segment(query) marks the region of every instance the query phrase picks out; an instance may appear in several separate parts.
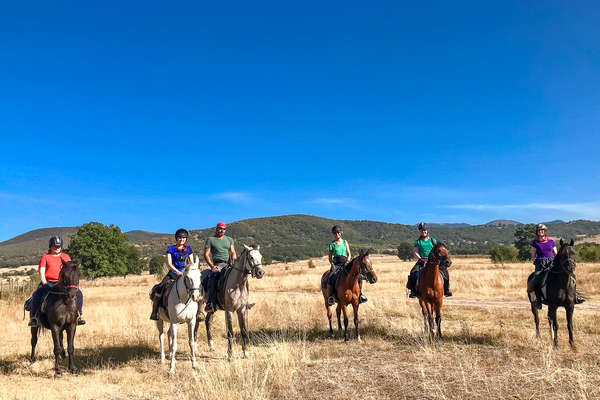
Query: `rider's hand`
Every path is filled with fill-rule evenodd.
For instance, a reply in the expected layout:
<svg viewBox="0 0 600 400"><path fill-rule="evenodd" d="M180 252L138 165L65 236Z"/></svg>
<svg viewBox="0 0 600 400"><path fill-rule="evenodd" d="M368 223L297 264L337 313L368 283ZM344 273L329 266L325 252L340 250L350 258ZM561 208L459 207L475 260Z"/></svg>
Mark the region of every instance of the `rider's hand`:
<svg viewBox="0 0 600 400"><path fill-rule="evenodd" d="M176 274L177 276L181 276L184 274L180 271L177 271Z"/></svg>

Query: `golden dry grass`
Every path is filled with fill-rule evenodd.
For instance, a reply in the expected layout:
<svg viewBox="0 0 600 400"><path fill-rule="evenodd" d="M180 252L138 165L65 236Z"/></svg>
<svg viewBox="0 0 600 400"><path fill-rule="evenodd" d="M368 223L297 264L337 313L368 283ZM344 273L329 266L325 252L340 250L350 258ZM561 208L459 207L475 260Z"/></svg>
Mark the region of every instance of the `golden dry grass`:
<svg viewBox="0 0 600 400"><path fill-rule="evenodd" d="M544 310L542 314L542 341L535 340L532 318L524 291L525 280L532 267L526 264L492 265L488 259L456 258L450 274L455 297L445 300L443 311L443 341L429 345L424 339L422 318L416 301L407 299L404 288L405 278L412 264L390 256L375 256L374 263L379 279L375 285L364 284L369 301L360 308L362 343L329 337L323 301L319 288L320 275L327 267L326 259L314 259L317 269L308 269L306 261L268 266L266 278L251 281L251 301L258 303L250 312L251 352L249 359L240 359L241 347L236 344L233 362L226 362L223 312L219 313L214 323L216 352L208 352L204 325L198 333L199 370L191 371L186 329L180 329L177 374L171 378L168 373L168 364L160 365L156 327L148 318L150 307L146 292L156 279L151 276L105 279L81 283L86 298L84 308L87 325L79 329L76 338L76 354L80 374L54 377L51 337L48 332L41 336L38 346L39 362L29 365L29 334L20 303L0 301L0 317L4 323L0 327L0 399L39 399L41 390L45 399L277 399L283 398L330 399L430 398L435 399L478 399L501 398L528 399L585 399L600 398L599 312L600 264L578 263L579 289L591 297L587 303L577 307L575 314L575 332L579 351L573 354L568 347L564 311L559 311L560 350L552 350Z"/></svg>

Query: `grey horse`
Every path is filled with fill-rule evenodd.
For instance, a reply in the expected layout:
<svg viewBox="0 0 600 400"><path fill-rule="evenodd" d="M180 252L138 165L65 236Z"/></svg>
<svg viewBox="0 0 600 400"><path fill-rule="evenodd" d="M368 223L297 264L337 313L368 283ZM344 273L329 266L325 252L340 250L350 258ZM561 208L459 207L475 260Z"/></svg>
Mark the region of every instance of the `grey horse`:
<svg viewBox="0 0 600 400"><path fill-rule="evenodd" d="M260 246L252 247L244 245L244 249L240 256L230 268L229 272L225 271L221 273L228 273L225 283L222 290L219 294L219 298L225 314L227 336L228 340L228 347L227 356L230 361L232 357L233 331L232 320L233 312L237 313L242 339L242 348L244 359L248 354L247 350L248 338L248 310L250 307L248 304L248 275L260 279L264 276L265 271L262 265L262 256L259 250ZM212 339L211 326L214 314L213 312L208 312L205 319L208 343L211 350L214 350L214 343ZM204 302L208 297L202 287L201 302ZM200 306L199 311L204 307ZM195 328L198 329L198 323Z"/></svg>

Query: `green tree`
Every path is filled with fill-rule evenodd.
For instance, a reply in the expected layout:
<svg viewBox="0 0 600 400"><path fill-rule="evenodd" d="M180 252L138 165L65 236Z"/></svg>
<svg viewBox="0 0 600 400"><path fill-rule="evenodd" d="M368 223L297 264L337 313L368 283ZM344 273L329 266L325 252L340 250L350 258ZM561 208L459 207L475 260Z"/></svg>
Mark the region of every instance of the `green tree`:
<svg viewBox="0 0 600 400"><path fill-rule="evenodd" d="M498 263L503 264L506 262L513 262L517 260L518 252L517 248L513 246L501 245L497 245L490 250L490 254L492 262L497 264Z"/></svg>
<svg viewBox="0 0 600 400"><path fill-rule="evenodd" d="M80 263L82 271L85 277L94 279L99 277L125 275L128 273L128 263L131 255L130 246L128 242L127 235L122 233L118 226L106 226L98 222L90 222L80 227L77 232L71 239L67 252L72 258Z"/></svg>
<svg viewBox="0 0 600 400"><path fill-rule="evenodd" d="M397 248L397 255L401 260L406 261L410 261L414 256L413 252L414 248L411 244L406 242L402 242Z"/></svg>
<svg viewBox="0 0 600 400"><path fill-rule="evenodd" d="M535 224L526 224L518 227L515 232L514 235L515 238L514 245L518 250L517 258L520 260L525 261L530 259L530 244L536 237Z"/></svg>
<svg viewBox="0 0 600 400"><path fill-rule="evenodd" d="M584 243L575 247L577 254L577 260L579 261L592 262L596 262L600 261L600 245L595 243Z"/></svg>
<svg viewBox="0 0 600 400"><path fill-rule="evenodd" d="M127 274L140 275L143 270L145 265L144 261L141 257L141 253L137 247L133 245L129 245L127 253L127 259L126 263L127 267Z"/></svg>
<svg viewBox="0 0 600 400"><path fill-rule="evenodd" d="M155 255L150 259L149 264L149 273L155 275L163 275L163 272L166 273L165 270L165 257L161 255Z"/></svg>

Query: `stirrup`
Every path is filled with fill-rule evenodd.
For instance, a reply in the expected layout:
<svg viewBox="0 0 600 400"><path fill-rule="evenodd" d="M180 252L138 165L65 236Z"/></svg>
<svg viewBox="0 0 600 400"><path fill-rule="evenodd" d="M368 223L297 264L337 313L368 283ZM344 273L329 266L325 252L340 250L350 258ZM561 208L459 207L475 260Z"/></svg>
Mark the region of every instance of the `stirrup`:
<svg viewBox="0 0 600 400"><path fill-rule="evenodd" d="M334 296L329 296L328 299L328 304L329 306L333 306L335 304L335 300Z"/></svg>
<svg viewBox="0 0 600 400"><path fill-rule="evenodd" d="M368 299L361 293L359 296L359 304L362 303L364 303L368 301Z"/></svg>
<svg viewBox="0 0 600 400"><path fill-rule="evenodd" d="M39 325L39 321L37 317L31 317L29 321L28 326L33 327L38 327Z"/></svg>
<svg viewBox="0 0 600 400"><path fill-rule="evenodd" d="M452 292L448 290L448 291L444 293L444 296L449 297L451 297L453 295Z"/></svg>
<svg viewBox="0 0 600 400"><path fill-rule="evenodd" d="M216 308L213 303L209 302L208 302L205 307L204 311L206 312L210 312L214 313L216 312Z"/></svg>
<svg viewBox="0 0 600 400"><path fill-rule="evenodd" d="M411 290L409 294L409 298L415 298L417 297L417 293L416 292Z"/></svg>
<svg viewBox="0 0 600 400"><path fill-rule="evenodd" d="M85 325L86 323L86 322L83 318L82 319L80 315L77 320L77 325Z"/></svg>

